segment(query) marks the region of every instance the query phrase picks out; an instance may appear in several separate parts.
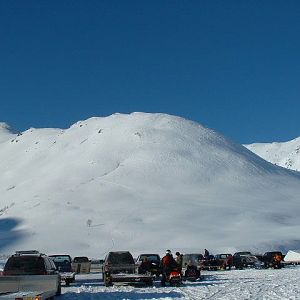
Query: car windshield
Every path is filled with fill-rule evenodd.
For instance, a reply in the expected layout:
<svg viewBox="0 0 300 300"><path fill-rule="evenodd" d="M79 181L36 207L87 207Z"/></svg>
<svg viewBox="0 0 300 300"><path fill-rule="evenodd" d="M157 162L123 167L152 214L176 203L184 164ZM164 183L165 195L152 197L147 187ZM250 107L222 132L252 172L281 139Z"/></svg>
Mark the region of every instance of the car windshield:
<svg viewBox="0 0 300 300"><path fill-rule="evenodd" d="M45 270L44 262L42 258L37 256L14 256L16 257L11 257L7 262L4 269L5 272L10 275L16 275L31 274L29 275L39 274L43 273Z"/></svg>
<svg viewBox="0 0 300 300"><path fill-rule="evenodd" d="M230 255L228 254L218 254L214 256L216 257L215 258L221 259L225 259Z"/></svg>
<svg viewBox="0 0 300 300"><path fill-rule="evenodd" d="M146 257L149 261L153 262L160 261L160 259L159 255L152 254L154 255L148 254L150 255L146 254L145 255L141 255L139 258L139 261L143 261Z"/></svg>
<svg viewBox="0 0 300 300"><path fill-rule="evenodd" d="M280 252L268 252L264 254L267 256L271 256L278 255L282 255L282 253Z"/></svg>
<svg viewBox="0 0 300 300"><path fill-rule="evenodd" d="M132 255L128 252L113 252L115 253L110 253L108 257L108 262L112 264L134 264L134 261Z"/></svg>

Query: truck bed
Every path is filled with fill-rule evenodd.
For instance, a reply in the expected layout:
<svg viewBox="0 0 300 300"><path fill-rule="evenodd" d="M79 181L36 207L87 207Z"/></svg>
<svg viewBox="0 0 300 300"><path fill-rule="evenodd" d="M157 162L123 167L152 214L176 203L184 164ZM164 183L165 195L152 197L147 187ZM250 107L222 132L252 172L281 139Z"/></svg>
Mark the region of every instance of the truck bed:
<svg viewBox="0 0 300 300"><path fill-rule="evenodd" d="M55 295L58 289L59 280L58 279L58 275L25 275L23 276L0 276L0 299L10 299L11 294L16 293L21 296L22 294L30 292L42 295L41 300Z"/></svg>
<svg viewBox="0 0 300 300"><path fill-rule="evenodd" d="M131 285L129 284L136 285L143 284L148 285L152 285L153 283L153 278L151 275L131 274L120 273L118 274L111 274L111 276L113 284L122 284L127 285L125 284Z"/></svg>

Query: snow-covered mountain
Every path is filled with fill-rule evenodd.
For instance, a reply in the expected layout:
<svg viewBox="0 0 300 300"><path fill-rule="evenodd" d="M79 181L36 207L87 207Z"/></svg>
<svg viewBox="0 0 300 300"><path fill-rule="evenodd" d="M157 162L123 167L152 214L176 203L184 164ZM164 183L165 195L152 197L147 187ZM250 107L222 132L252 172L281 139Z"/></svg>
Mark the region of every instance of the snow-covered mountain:
<svg viewBox="0 0 300 300"><path fill-rule="evenodd" d="M0 189L1 193L0 208L0 252L5 253L18 249L37 249L50 253L69 253L73 255L87 255L91 257L102 257L107 251L128 249L135 253L142 251L162 251L168 248L185 251L202 251L206 248L214 252L241 249L300 248L299 234L300 228L300 175L272 165L240 145L234 143L217 133L196 123L181 118L163 114L133 113L129 115L116 114L103 118L93 118L76 123L68 129L31 129L18 134L10 133L3 123L0 130Z"/></svg>
<svg viewBox="0 0 300 300"><path fill-rule="evenodd" d="M300 171L300 137L287 142L277 143L278 142L270 143L257 143L246 145L245 146L250 150L264 159L272 163L285 168L293 170Z"/></svg>

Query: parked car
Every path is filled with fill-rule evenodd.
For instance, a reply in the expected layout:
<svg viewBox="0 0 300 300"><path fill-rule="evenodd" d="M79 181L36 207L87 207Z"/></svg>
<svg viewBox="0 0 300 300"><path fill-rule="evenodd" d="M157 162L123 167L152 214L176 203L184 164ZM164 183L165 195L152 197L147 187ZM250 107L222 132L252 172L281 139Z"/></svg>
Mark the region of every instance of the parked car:
<svg viewBox="0 0 300 300"><path fill-rule="evenodd" d="M161 274L160 265L160 256L157 254L141 254L137 257L136 262L137 272L140 274L144 274L146 270L143 268L143 264L142 264L145 259L149 262L149 270L153 276L154 275L158 276Z"/></svg>
<svg viewBox="0 0 300 300"><path fill-rule="evenodd" d="M73 272L71 262L72 264L72 260L70 256L71 255L49 255L49 256L54 262L60 274L61 278L61 280L65 282L66 286L67 286L71 285L69 284L75 282L75 272Z"/></svg>
<svg viewBox="0 0 300 300"><path fill-rule="evenodd" d="M231 269L231 268L233 264L233 259L232 254L216 254L215 257L215 259L219 260L220 264L222 269L226 270L227 269Z"/></svg>
<svg viewBox="0 0 300 300"><path fill-rule="evenodd" d="M28 251L18 251L8 259L4 267L3 273L3 277L10 277L13 285L14 278L19 278L19 284L16 280L16 284L20 285L20 282L27 282L32 285L32 289L39 287L43 285L44 289L46 284L50 290L50 286L55 287L55 294L60 296L61 292L61 279L58 271L53 261L47 255L43 254L38 251L34 250ZM49 275L48 279L43 276L30 276L33 275Z"/></svg>
<svg viewBox="0 0 300 300"><path fill-rule="evenodd" d="M134 259L129 251L118 251L114 252L109 252L106 257L103 266L103 280L106 286L110 286L115 283L131 285L138 285L142 284L147 285L153 285L153 276L146 274L137 274Z"/></svg>
<svg viewBox="0 0 300 300"><path fill-rule="evenodd" d="M58 274L58 271L53 261L46 255L42 254L35 250L31 251L18 251L8 259L4 267L3 273L5 276L10 275L47 275Z"/></svg>
<svg viewBox="0 0 300 300"><path fill-rule="evenodd" d="M249 267L257 268L261 268L262 266L262 264L260 260L254 255L250 252L248 251L244 251L242 252L238 252L234 253L233 258L233 266L237 269L241 269Z"/></svg>
<svg viewBox="0 0 300 300"><path fill-rule="evenodd" d="M91 263L91 262L88 257L84 256L78 256L73 258L72 267L73 271L77 274L82 273L90 273Z"/></svg>
<svg viewBox="0 0 300 300"><path fill-rule="evenodd" d="M283 256L282 252L278 251L274 251L270 252L265 252L261 259L262 262L264 267L266 268L270 268L271 267L275 269L277 269L282 268L283 264Z"/></svg>
<svg viewBox="0 0 300 300"><path fill-rule="evenodd" d="M102 270L102 268L104 261L103 259L92 259L91 261L91 265L90 272L101 272Z"/></svg>

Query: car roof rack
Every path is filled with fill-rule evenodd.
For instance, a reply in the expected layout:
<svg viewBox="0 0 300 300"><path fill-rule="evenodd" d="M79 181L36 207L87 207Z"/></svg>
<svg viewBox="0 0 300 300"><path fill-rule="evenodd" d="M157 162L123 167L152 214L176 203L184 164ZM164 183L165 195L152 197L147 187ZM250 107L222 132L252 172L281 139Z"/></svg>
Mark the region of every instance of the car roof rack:
<svg viewBox="0 0 300 300"><path fill-rule="evenodd" d="M43 255L37 250L27 250L23 251L16 251L16 252L15 254L20 256L21 255Z"/></svg>

